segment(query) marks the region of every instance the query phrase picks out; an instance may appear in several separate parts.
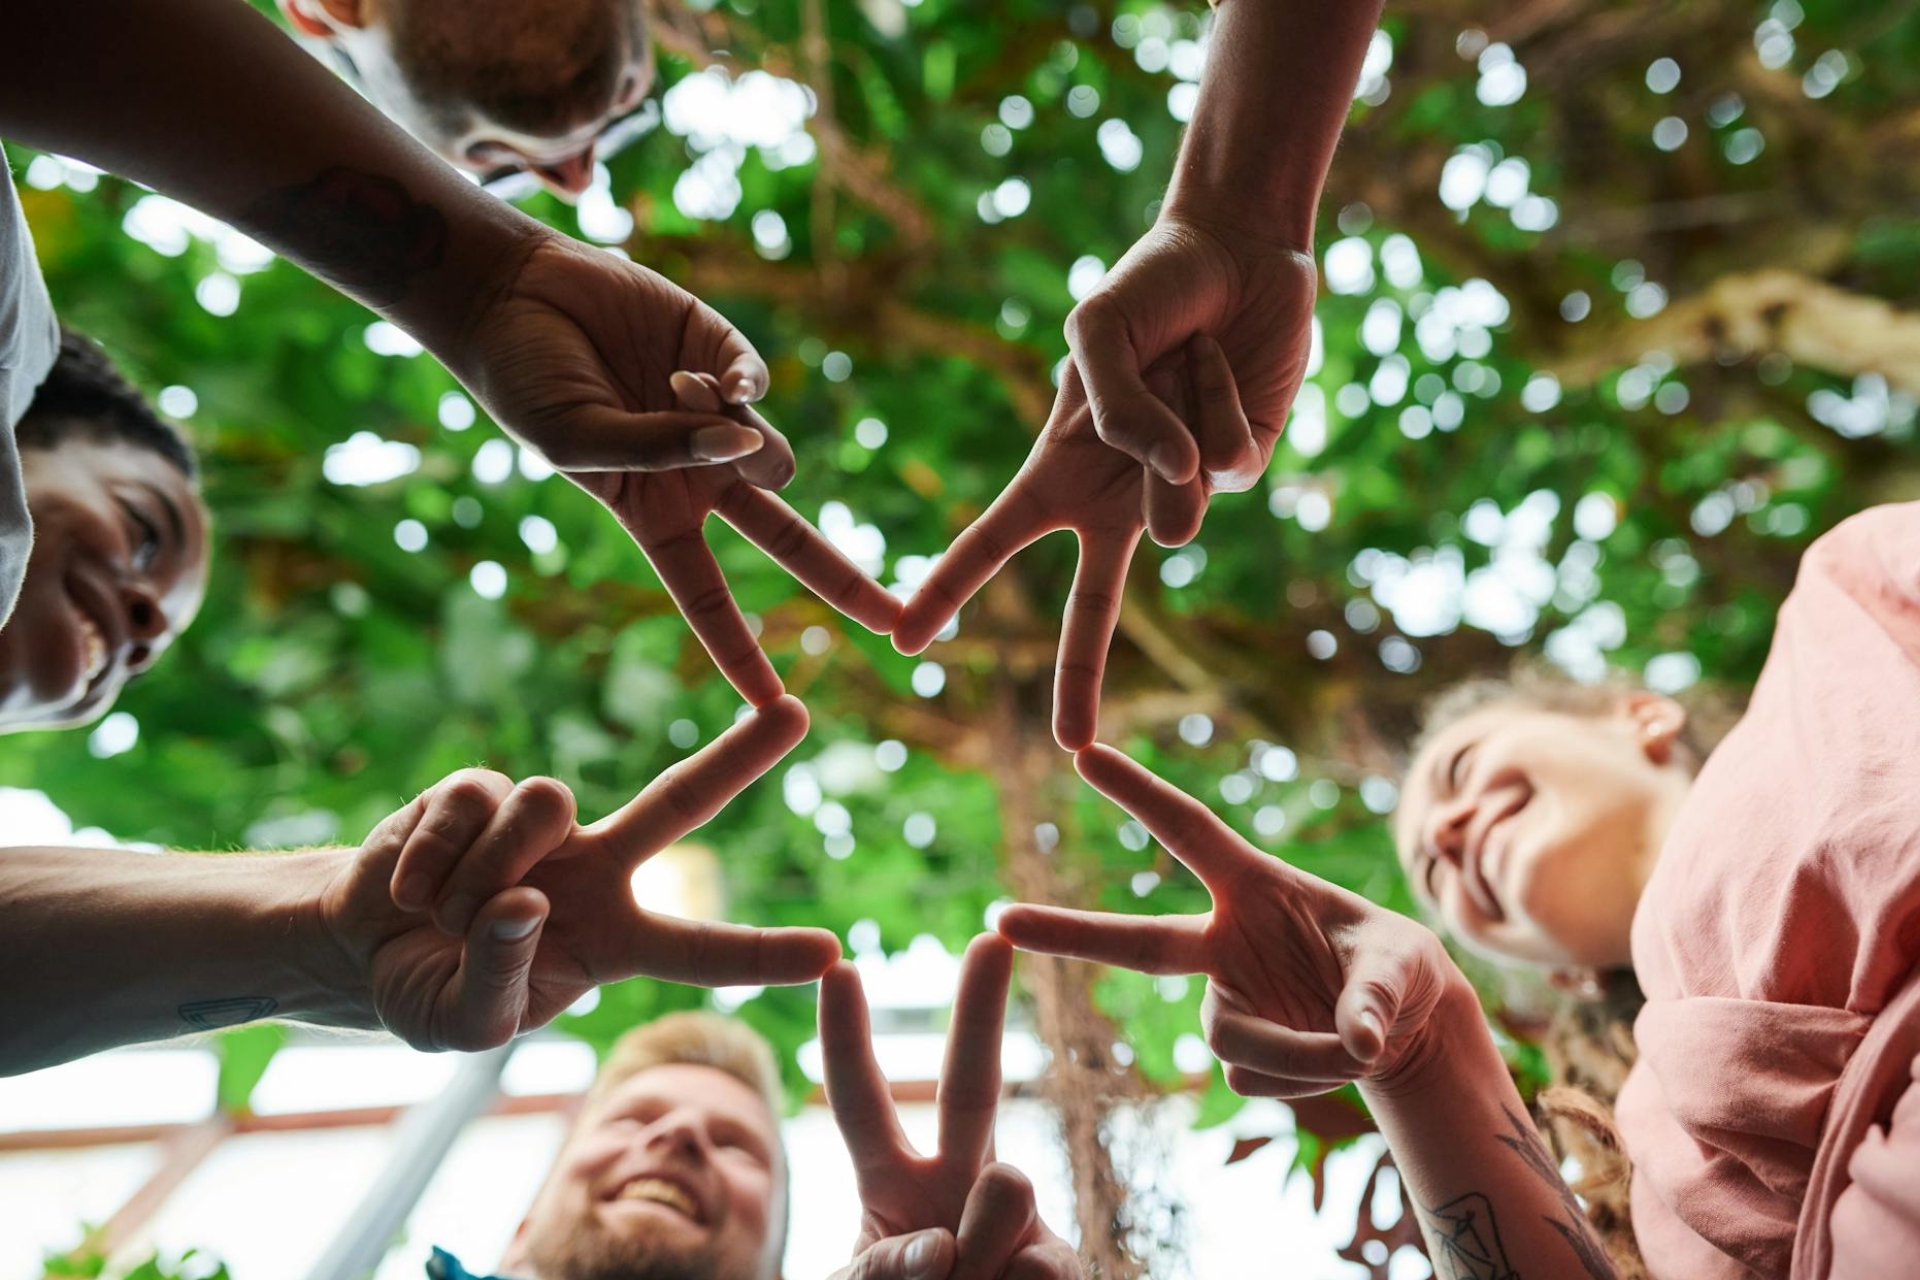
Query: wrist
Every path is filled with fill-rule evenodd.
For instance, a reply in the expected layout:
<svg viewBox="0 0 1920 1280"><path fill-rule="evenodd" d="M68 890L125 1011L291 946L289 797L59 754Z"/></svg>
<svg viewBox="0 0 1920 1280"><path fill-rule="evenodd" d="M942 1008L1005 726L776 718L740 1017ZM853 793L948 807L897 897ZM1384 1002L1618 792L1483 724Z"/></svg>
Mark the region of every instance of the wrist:
<svg viewBox="0 0 1920 1280"><path fill-rule="evenodd" d="M1446 983L1426 1022L1385 1072L1362 1082L1360 1088L1370 1107L1435 1096L1455 1096L1463 1085L1482 1078L1491 1064L1505 1079L1506 1069L1493 1042L1477 992L1459 971L1450 965Z"/></svg>
<svg viewBox="0 0 1920 1280"><path fill-rule="evenodd" d="M368 966L378 940L358 938L343 920L339 904L346 898L357 849L319 849L273 859L275 889L260 911L283 988L280 1015L293 1020L343 1028L377 1028Z"/></svg>

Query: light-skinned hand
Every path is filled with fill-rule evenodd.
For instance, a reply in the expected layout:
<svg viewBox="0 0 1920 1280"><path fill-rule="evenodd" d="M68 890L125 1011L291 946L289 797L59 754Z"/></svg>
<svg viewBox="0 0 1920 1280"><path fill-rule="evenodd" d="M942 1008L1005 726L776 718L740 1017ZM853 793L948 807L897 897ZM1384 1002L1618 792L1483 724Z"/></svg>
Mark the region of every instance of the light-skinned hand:
<svg viewBox="0 0 1920 1280"><path fill-rule="evenodd" d="M739 608L703 533L708 516L716 513L828 604L875 633L886 634L897 624L901 603L844 555L797 512L742 471L744 462L729 466L706 465L659 472L580 471L568 473L570 479L604 503L633 537L720 670L749 703L759 707L782 695L783 685ZM753 431L773 432L753 410L722 401L722 382L711 375L681 372L671 375L677 403L687 413L732 414L751 422Z"/></svg>
<svg viewBox="0 0 1920 1280"><path fill-rule="evenodd" d="M595 986L639 975L696 985L795 984L816 980L841 954L833 933L811 928L758 929L663 915L636 903L630 881L640 864L707 821L804 738L809 720L799 701L784 697L746 716L706 747L662 774L620 811L588 827L575 823L572 795L553 779L533 778L518 784L487 770L462 770L425 792L382 823L321 889L313 905L314 922L354 976L355 998L371 1000L373 1020L418 1049L487 1049L543 1025Z"/></svg>
<svg viewBox="0 0 1920 1280"><path fill-rule="evenodd" d="M1204 883L1214 900L1211 913L1159 917L1020 905L1008 908L998 922L1002 935L1024 950L1088 959L1156 975L1205 975L1209 981L1202 1016L1207 1043L1225 1065L1228 1086L1245 1095L1303 1098L1358 1081L1390 1087L1419 1065L1433 1029L1432 1016L1444 992L1466 983L1434 934L1416 922L1303 872L1251 846L1199 803L1110 747L1096 746L1075 756L1081 777L1129 812Z"/></svg>
<svg viewBox="0 0 1920 1280"><path fill-rule="evenodd" d="M1013 952L1001 938L985 934L970 945L964 959L937 1096L939 1152L929 1157L916 1152L902 1132L886 1079L873 1055L869 1013L856 967L842 961L822 979L819 1017L829 1103L853 1160L863 1213L852 1262L835 1280L863 1280L897 1273L881 1268L908 1261L908 1236L925 1239L925 1252L914 1259L927 1269L903 1273L911 1280L1080 1280L1081 1269L1075 1253L1038 1218L1030 1182L1019 1171L993 1161L993 1133L1002 1082L1000 1056Z"/></svg>

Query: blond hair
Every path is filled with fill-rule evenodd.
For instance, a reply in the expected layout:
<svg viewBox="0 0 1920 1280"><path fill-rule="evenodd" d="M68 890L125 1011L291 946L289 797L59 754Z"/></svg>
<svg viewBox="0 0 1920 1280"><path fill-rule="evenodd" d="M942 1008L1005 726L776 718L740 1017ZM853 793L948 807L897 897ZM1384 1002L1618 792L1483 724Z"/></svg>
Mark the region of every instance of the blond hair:
<svg viewBox="0 0 1920 1280"><path fill-rule="evenodd" d="M774 1052L765 1038L737 1019L699 1010L668 1014L626 1033L614 1044L584 1100L582 1114L591 1113L621 1084L641 1072L664 1065L694 1065L708 1067L729 1074L757 1092L777 1121L785 1112L785 1094Z"/></svg>

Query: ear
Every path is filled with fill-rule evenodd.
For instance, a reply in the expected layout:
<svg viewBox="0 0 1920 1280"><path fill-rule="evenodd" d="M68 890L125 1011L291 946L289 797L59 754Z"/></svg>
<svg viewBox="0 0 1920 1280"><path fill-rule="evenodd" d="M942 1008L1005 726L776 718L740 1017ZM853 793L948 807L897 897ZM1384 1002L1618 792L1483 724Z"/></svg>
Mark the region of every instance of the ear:
<svg viewBox="0 0 1920 1280"><path fill-rule="evenodd" d="M1671 698L1656 693L1641 691L1630 695L1627 700L1626 711L1635 728L1639 742L1648 759L1656 765L1664 765L1672 761L1675 745L1688 720L1685 708Z"/></svg>
<svg viewBox="0 0 1920 1280"><path fill-rule="evenodd" d="M1590 1002L1599 1001L1605 993L1598 970L1590 967L1552 969L1548 974L1548 982L1558 990L1579 1000Z"/></svg>
<svg viewBox="0 0 1920 1280"><path fill-rule="evenodd" d="M369 24L369 0L279 0L281 10L291 26L302 35L317 39L333 39L344 29L360 30Z"/></svg>

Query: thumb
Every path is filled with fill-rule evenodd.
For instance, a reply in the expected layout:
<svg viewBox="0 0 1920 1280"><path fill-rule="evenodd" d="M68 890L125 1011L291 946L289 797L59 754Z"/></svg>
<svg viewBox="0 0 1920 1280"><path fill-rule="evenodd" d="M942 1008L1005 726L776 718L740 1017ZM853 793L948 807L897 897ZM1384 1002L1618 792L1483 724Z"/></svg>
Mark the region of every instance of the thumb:
<svg viewBox="0 0 1920 1280"><path fill-rule="evenodd" d="M452 1016L446 1039L447 1047L469 1051L495 1047L512 1039L520 1031L528 1001L528 979L549 909L548 899L538 891L521 885L498 894L481 906L467 932L462 960L449 988Z"/></svg>
<svg viewBox="0 0 1920 1280"><path fill-rule="evenodd" d="M832 1280L946 1280L956 1260L956 1243L951 1231L943 1229L929 1229L911 1235L892 1237L876 1243L835 1276Z"/></svg>
<svg viewBox="0 0 1920 1280"><path fill-rule="evenodd" d="M1360 947L1348 965L1345 984L1335 1005L1335 1027L1347 1052L1362 1062L1373 1062L1382 1055L1416 981L1416 958L1400 948Z"/></svg>

